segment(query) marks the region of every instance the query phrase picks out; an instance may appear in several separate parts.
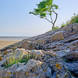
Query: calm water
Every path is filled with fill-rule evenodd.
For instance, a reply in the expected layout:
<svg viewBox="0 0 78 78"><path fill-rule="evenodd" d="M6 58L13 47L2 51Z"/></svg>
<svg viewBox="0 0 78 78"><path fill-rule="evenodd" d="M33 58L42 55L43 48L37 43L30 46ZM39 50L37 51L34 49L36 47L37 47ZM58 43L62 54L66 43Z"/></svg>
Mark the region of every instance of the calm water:
<svg viewBox="0 0 78 78"><path fill-rule="evenodd" d="M21 40L29 38L27 37L11 37L3 36L5 37L0 36L0 40L4 41L5 40L10 41Z"/></svg>

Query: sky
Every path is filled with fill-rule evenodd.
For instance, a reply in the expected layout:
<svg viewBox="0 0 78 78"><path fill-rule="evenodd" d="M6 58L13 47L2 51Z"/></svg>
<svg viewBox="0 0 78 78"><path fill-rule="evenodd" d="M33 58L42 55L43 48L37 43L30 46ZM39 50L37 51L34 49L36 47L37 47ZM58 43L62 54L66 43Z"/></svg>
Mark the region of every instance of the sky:
<svg viewBox="0 0 78 78"><path fill-rule="evenodd" d="M37 35L42 34L50 30L51 30L51 24L44 20L45 19L40 19L39 17L32 15L29 14L30 11L34 11L33 10L40 1L43 1L41 0L0 0L0 36L33 36ZM58 19L56 23L57 26L59 26L63 23L64 23L72 17L74 13L78 13L78 0L54 0L54 3L58 5L59 7L58 12L57 10L58 14Z"/></svg>

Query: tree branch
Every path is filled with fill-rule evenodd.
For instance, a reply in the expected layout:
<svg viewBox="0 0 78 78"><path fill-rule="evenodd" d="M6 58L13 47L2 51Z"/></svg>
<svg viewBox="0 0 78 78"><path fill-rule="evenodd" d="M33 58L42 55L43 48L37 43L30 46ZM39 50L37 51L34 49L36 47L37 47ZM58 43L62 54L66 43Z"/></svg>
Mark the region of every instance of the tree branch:
<svg viewBox="0 0 78 78"><path fill-rule="evenodd" d="M47 18L44 19L46 20L51 23L53 23Z"/></svg>
<svg viewBox="0 0 78 78"><path fill-rule="evenodd" d="M55 19L53 23L55 26L55 24L57 20L58 15L53 9L53 13L57 16L55 16Z"/></svg>
<svg viewBox="0 0 78 78"><path fill-rule="evenodd" d="M50 17L52 25L53 24L52 13L51 11Z"/></svg>

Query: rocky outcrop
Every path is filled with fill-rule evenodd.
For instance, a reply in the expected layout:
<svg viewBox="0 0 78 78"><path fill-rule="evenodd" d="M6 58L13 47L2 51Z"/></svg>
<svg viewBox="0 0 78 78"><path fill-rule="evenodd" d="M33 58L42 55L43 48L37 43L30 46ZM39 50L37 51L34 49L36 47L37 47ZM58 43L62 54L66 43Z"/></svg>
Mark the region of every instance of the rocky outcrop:
<svg viewBox="0 0 78 78"><path fill-rule="evenodd" d="M69 71L70 71L72 75L75 75L73 76L78 77L78 52L72 52L67 54L63 57L65 61L64 64L64 65L68 70Z"/></svg>
<svg viewBox="0 0 78 78"><path fill-rule="evenodd" d="M52 41L59 40L64 40L64 32L63 31L59 31L55 33L52 35Z"/></svg>
<svg viewBox="0 0 78 78"><path fill-rule="evenodd" d="M21 77L26 78L24 77L31 78L57 78L55 77L61 78L65 78L63 77L67 76L67 78L70 78L71 76L64 67L61 57L60 59L55 53L50 51L36 50L30 50L20 49L16 49L14 53L17 57L21 55L22 53L22 56L23 58L21 58L22 62L21 63L18 59L14 64L13 60L14 61L11 55L10 54L4 55L4 57L7 56L9 57L9 63L7 62L8 64L6 66L2 64L1 66L0 64L0 71L3 71L1 72L0 73L0 77L8 77L12 78L10 77L19 78ZM23 56L26 55L27 55L28 52L29 56L28 54L27 58L24 59L24 58ZM31 58L30 56L35 56ZM5 75L2 74L6 73L5 74Z"/></svg>
<svg viewBox="0 0 78 78"><path fill-rule="evenodd" d="M44 34L27 39L24 40L19 42L14 45L9 46L1 50L0 55L0 77L5 78L3 77L16 78L78 78L78 24L71 24L67 26L55 31L50 31Z"/></svg>
<svg viewBox="0 0 78 78"><path fill-rule="evenodd" d="M74 33L78 32L78 23L73 23L75 24L70 24L67 26L63 27L62 31L63 30L67 32L76 32Z"/></svg>

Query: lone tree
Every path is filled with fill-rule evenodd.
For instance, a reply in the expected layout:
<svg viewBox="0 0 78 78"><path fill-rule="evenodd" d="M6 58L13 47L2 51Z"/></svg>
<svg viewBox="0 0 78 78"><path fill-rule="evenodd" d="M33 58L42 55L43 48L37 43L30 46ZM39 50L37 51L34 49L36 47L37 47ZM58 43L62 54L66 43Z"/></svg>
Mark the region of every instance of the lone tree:
<svg viewBox="0 0 78 78"><path fill-rule="evenodd" d="M37 8L35 8L33 12L29 12L30 14L36 15L36 16L40 16L40 18L43 18L46 20L50 23L52 24L52 30L55 27L55 24L57 20L58 15L56 11L58 9L58 6L56 4L53 4L53 0L44 0L42 1L39 4L37 4ZM55 15L53 16L53 15ZM56 16L54 17L54 16Z"/></svg>

